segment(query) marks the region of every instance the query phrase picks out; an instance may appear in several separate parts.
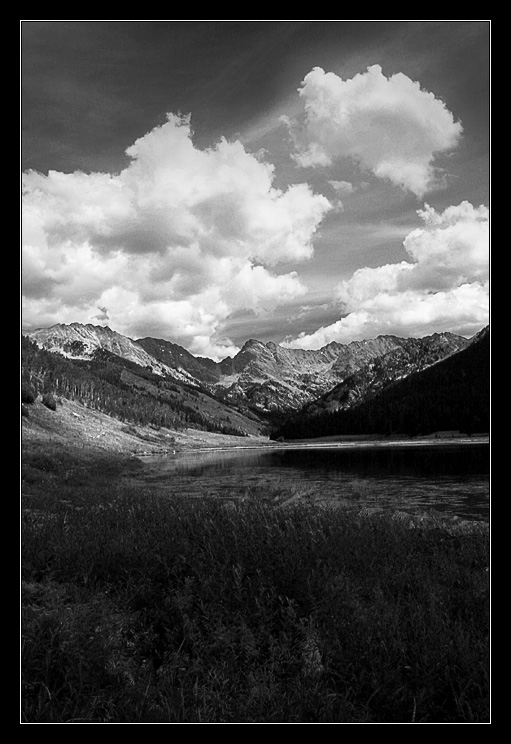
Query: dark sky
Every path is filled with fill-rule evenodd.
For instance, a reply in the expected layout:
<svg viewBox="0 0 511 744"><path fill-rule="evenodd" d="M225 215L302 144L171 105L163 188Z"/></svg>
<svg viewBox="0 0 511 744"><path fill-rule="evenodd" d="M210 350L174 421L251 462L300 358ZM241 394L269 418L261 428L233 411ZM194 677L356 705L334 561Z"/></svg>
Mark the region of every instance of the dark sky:
<svg viewBox="0 0 511 744"><path fill-rule="evenodd" d="M123 166L124 149L142 134L163 121L167 112L191 113L199 145L241 132L248 123L294 92L304 75L316 65L348 76L374 62L383 63L387 76L405 67L408 74L449 103L450 110L472 126L482 148L488 143L489 59L488 29L485 22L384 22L302 21L287 22L57 21L23 21L22 26L22 169L101 170Z"/></svg>
<svg viewBox="0 0 511 744"><path fill-rule="evenodd" d="M194 149L205 154L224 138L229 142L240 141L246 152L273 164L273 186L285 192L292 183L304 183L335 205L323 216L319 229L313 230L314 258L305 262L282 256L275 276L297 272L309 291L261 312L239 301L228 315L220 313L211 333L239 345L245 335L276 341L312 332L315 324L327 327L341 319L336 286L359 270L411 260L402 242L411 231L423 225L416 212L427 203L439 213L466 200L475 208L489 204L489 72L490 26L488 21L21 21L21 171L37 171L43 178L36 187L55 198L55 182L47 178L50 172L118 175L133 163L125 150L167 122L167 114L190 114ZM416 81L423 93L444 104L454 122L461 122L463 131L456 144L431 155L438 172L446 174L441 188L431 189L420 197L388 178L371 159L365 144L351 142L329 166L298 164L281 117L304 116L298 91L305 77L317 67L343 81L353 81L377 64L386 79ZM31 248L30 300L24 312L28 325L93 318L93 305L105 307L108 287L97 287L97 297L89 284L80 305L72 306L56 289L68 280L54 268L57 261L48 217ZM142 312L135 323L123 325L122 332L152 331ZM410 125L431 134L434 127L425 111ZM58 204L63 213L52 221L69 219L69 194ZM404 98L399 98L400 127L407 126ZM162 321L153 331L175 333L175 326ZM477 327L475 318L458 323L459 329ZM95 260L106 256L99 244L91 248ZM440 318L434 323L424 323L424 332L443 322ZM147 291L139 293L140 308L145 306ZM69 243L60 260L78 247ZM43 304L44 287L53 287ZM399 331L399 323L389 320L389 326ZM353 105L360 107L362 98L356 97ZM335 99L334 87L325 94ZM312 137L324 134L317 127ZM108 316L115 325L113 308Z"/></svg>

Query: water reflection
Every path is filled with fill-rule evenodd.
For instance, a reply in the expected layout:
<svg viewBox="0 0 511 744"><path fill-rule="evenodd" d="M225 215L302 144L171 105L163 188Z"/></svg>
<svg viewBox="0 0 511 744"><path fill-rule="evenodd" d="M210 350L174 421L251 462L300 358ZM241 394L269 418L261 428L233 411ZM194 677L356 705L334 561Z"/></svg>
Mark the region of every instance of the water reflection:
<svg viewBox="0 0 511 744"><path fill-rule="evenodd" d="M433 510L445 512L467 519L489 520L489 448L487 444L478 444L337 448L240 450L188 453L152 462L155 482L173 492L194 495L212 494L228 497L280 492L283 501L301 498L323 502L356 504L361 507L374 509L387 508L412 512Z"/></svg>

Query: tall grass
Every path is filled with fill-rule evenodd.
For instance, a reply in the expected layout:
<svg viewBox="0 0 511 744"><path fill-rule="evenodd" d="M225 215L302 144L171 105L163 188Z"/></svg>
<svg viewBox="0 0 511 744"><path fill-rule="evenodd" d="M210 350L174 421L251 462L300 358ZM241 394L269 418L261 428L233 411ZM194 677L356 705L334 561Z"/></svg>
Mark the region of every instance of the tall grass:
<svg viewBox="0 0 511 744"><path fill-rule="evenodd" d="M67 462L55 453L50 457L39 454L26 460L22 542L22 722L207 722L274 723L488 722L488 538L485 530L453 531L431 521L414 526L385 515L364 516L353 511L319 508L296 501L282 509L265 493L243 500L197 499L163 496L126 486L106 467Z"/></svg>

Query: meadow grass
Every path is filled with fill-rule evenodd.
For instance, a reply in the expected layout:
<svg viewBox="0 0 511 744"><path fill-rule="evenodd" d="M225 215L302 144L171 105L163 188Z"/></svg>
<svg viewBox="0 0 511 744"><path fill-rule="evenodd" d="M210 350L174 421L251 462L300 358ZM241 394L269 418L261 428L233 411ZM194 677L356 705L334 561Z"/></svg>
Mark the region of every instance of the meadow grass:
<svg viewBox="0 0 511 744"><path fill-rule="evenodd" d="M27 453L23 458L21 668L21 721L29 723L87 722L111 723L489 723L488 635L489 613L488 533L485 529L453 530L434 520L412 524L384 514L364 515L352 510L319 507L296 500L284 507L268 492L243 499L183 498L131 486L120 475L138 467L136 461L89 458L60 451Z"/></svg>

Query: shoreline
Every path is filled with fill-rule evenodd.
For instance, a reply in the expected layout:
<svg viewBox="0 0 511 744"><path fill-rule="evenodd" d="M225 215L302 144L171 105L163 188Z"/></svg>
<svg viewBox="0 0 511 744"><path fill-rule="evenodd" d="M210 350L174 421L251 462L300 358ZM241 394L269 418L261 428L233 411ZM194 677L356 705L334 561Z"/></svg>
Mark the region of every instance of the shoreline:
<svg viewBox="0 0 511 744"><path fill-rule="evenodd" d="M113 453L142 458L152 457L175 456L184 453L301 449L341 449L439 446L489 443L489 433L483 432L469 436L458 431L441 431L418 437L370 435L337 435L317 438L277 441L262 435L245 437L215 433L196 429L175 430L136 426L109 417L101 412L82 406L76 402L62 399L54 412L50 411L39 401L30 405L27 416L22 417L21 440L24 447L48 445L59 447L70 447L106 453Z"/></svg>
<svg viewBox="0 0 511 744"><path fill-rule="evenodd" d="M383 448L400 447L443 446L489 444L489 435L477 435L472 437L459 435L451 437L438 437L430 436L419 438L376 439L364 437L360 439L348 439L340 441L314 440L293 440L282 442L273 442L269 439L267 443L249 444L228 444L217 446L213 445L201 447L185 446L166 452L141 454L140 457L153 457L178 456L183 454L217 452L279 450L342 449Z"/></svg>

